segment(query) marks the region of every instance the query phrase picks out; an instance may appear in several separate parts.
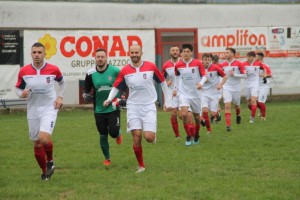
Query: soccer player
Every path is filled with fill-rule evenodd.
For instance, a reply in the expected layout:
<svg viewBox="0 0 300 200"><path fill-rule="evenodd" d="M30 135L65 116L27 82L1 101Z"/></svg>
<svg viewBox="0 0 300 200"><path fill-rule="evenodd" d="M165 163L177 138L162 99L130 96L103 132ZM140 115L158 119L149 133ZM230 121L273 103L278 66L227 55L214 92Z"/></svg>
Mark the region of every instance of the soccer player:
<svg viewBox="0 0 300 200"><path fill-rule="evenodd" d="M27 115L29 130L29 137L33 142L35 158L42 171L41 180L49 180L53 173L55 168L53 158L53 142L51 141L51 137L55 124L59 108L63 105L63 96L65 88L65 82L59 68L52 64L44 62L45 54L45 46L38 42L32 45L31 50L32 63L26 65L20 69L18 76L18 80L16 84L16 94L22 98L27 98ZM55 90L55 82L58 82L58 91Z"/></svg>
<svg viewBox="0 0 300 200"><path fill-rule="evenodd" d="M272 73L270 67L263 61L264 57L264 55L262 52L258 52L260 53L257 53L257 60L261 61L263 64L267 74L266 73L266 77L263 77L264 73L264 71L260 70L259 84L258 99L257 106L260 110L260 116L262 121L265 121L266 119L266 107L265 103L267 99L268 94L270 89L270 78L272 77Z"/></svg>
<svg viewBox="0 0 300 200"><path fill-rule="evenodd" d="M103 165L108 166L111 164L109 148L108 135L116 139L117 144L122 144L122 136L120 130L120 111L118 107L114 108L112 104L106 107L103 106L103 101L107 99L108 96L114 82L120 71L118 67L107 64L107 54L105 49L96 49L95 59L96 63L96 67L89 70L86 75L84 85L84 90L83 97L86 103L93 102L94 106L94 115L96 123L97 129L100 135L100 147L105 158ZM90 94L93 88L93 95ZM119 97L119 94L116 96Z"/></svg>
<svg viewBox="0 0 300 200"><path fill-rule="evenodd" d="M120 89L121 90L127 85L129 89L129 93L127 101L127 132L131 131L133 138L133 149L139 165L136 174L145 171L145 167L143 158L142 141L142 136L150 143L156 143L157 119L157 112L155 103L157 99L157 95L153 80L160 84L165 98L165 109L170 108L170 102L168 102L168 88L165 79L155 64L141 59L143 54L141 45L132 45L129 50L131 61L131 63L123 67L115 82L111 91L107 99L104 103L105 106L109 105Z"/></svg>
<svg viewBox="0 0 300 200"><path fill-rule="evenodd" d="M202 62L207 74L207 80L205 84L204 84L202 88L201 101L202 111L202 115L205 120L206 127L208 132L206 133L210 134L212 130L211 131L209 116L208 117L208 113L210 110L212 116L212 120L218 114L219 90L221 90L223 86L227 79L227 78L224 72L221 68L216 65L211 63L210 56L209 54L205 53L202 56ZM222 81L220 83L219 81L219 77L222 77Z"/></svg>
<svg viewBox="0 0 300 200"><path fill-rule="evenodd" d="M245 69L247 76L245 86L246 84L246 99L248 102L248 106L251 112L250 121L248 122L253 123L254 123L255 114L256 114L257 105L257 101L259 85L259 70L263 70L265 75L266 73L266 69L265 71L264 67L261 62L256 60L256 53L253 51L251 51L247 53L247 61L246 61L242 63Z"/></svg>
<svg viewBox="0 0 300 200"><path fill-rule="evenodd" d="M180 137L180 133L179 133L177 117L178 111L179 102L178 95L172 97L172 94L174 90L175 71L174 70L175 65L180 59L180 50L178 46L177 45L173 45L170 49L170 57L172 58L165 62L162 69L162 73L167 81L168 88L170 100L169 100L171 103L171 119L170 119L173 130L176 138L179 139Z"/></svg>
<svg viewBox="0 0 300 200"><path fill-rule="evenodd" d="M243 67L241 62L235 59L236 50L233 48L228 47L227 49L226 47L226 53L225 55L227 60L222 63L222 67L227 77L227 80L223 87L223 96L225 107L225 111L226 129L227 131L231 131L231 102L235 103L236 117L236 123L239 124L241 123L240 108L240 104L241 78L246 78L244 67Z"/></svg>
<svg viewBox="0 0 300 200"><path fill-rule="evenodd" d="M182 58L175 66L175 73L176 77L175 82L175 89L173 93L173 96L179 93L179 104L185 131L187 135L185 145L189 146L193 143L198 145L200 136L199 134L200 126L201 100L201 91L202 87L207 79L205 71L201 61L193 58L193 45L189 43L184 43L182 46ZM193 134L190 130L188 122L188 109L191 108L194 118L196 126L195 127L195 133ZM192 137L195 139L192 142Z"/></svg>
<svg viewBox="0 0 300 200"><path fill-rule="evenodd" d="M222 96L223 90L221 89L217 92L219 93L218 98L218 112L217 116L213 117L212 115L211 120L211 122L215 121L217 124L220 120L221 122L221 107L220 103ZM212 55L212 63L216 65L221 68L221 64L219 62L219 56L217 55ZM221 82L223 78L221 77L219 77L219 81Z"/></svg>

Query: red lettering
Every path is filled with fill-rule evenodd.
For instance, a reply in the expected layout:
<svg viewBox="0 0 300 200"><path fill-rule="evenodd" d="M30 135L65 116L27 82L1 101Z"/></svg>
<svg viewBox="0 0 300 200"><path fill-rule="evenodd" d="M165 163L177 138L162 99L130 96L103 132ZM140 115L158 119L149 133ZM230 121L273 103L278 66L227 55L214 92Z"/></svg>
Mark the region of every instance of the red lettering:
<svg viewBox="0 0 300 200"><path fill-rule="evenodd" d="M108 48L108 44L109 36L103 36L102 38L103 44L101 41L99 37L97 36L93 36L92 39L94 43L94 50L92 55L94 58L96 50L100 48L102 48L106 50L106 52Z"/></svg>
<svg viewBox="0 0 300 200"><path fill-rule="evenodd" d="M76 52L72 49L71 51L67 51L65 48L67 42L68 43L74 44L75 42L75 37L73 36L66 36L68 37L64 37L61 42L60 45L60 50L63 55L63 56L68 57L72 57L75 53Z"/></svg>
<svg viewBox="0 0 300 200"><path fill-rule="evenodd" d="M253 34L251 34L249 38L249 44L251 45L255 45L257 41L257 36Z"/></svg>
<svg viewBox="0 0 300 200"><path fill-rule="evenodd" d="M76 50L78 54L82 57L86 57L91 54L92 48L92 43L89 37L85 36L81 36L83 37L80 37L76 43ZM83 44L86 43L86 50L84 51L82 47L82 43Z"/></svg>
<svg viewBox="0 0 300 200"><path fill-rule="evenodd" d="M234 46L235 42L235 38L234 35L227 35L227 39L226 44L227 42L227 47Z"/></svg>
<svg viewBox="0 0 300 200"><path fill-rule="evenodd" d="M137 44L141 46L142 48L142 43L141 39L137 36L127 36L128 45L128 49L127 56L131 55L130 54L129 50L130 46L134 45L132 44Z"/></svg>
<svg viewBox="0 0 300 200"><path fill-rule="evenodd" d="M119 51L119 56L126 56L126 51L125 53L124 47L122 43L122 41L120 37L121 36L113 36L113 43L109 53L109 56L116 56L116 51Z"/></svg>

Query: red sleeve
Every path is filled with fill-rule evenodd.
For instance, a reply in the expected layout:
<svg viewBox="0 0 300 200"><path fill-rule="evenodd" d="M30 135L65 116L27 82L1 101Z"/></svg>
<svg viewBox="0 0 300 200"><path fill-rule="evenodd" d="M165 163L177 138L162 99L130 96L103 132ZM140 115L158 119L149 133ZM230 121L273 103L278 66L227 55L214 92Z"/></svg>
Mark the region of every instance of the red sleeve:
<svg viewBox="0 0 300 200"><path fill-rule="evenodd" d="M180 75L178 69L177 71L178 65L179 62L178 61L175 65L174 69L175 75L175 76L179 76Z"/></svg>
<svg viewBox="0 0 300 200"><path fill-rule="evenodd" d="M204 67L201 61L200 61L198 66L200 75L202 76L200 77L206 76L206 72Z"/></svg>
<svg viewBox="0 0 300 200"><path fill-rule="evenodd" d="M154 74L153 78L157 83L161 83L165 81L165 79L161 72L159 70L157 66L155 65L153 65L154 70Z"/></svg>
<svg viewBox="0 0 300 200"><path fill-rule="evenodd" d="M218 66L215 67L217 72L219 76L223 77L226 76L226 75L222 69Z"/></svg>
<svg viewBox="0 0 300 200"><path fill-rule="evenodd" d="M126 67L124 67L120 72L116 78L115 83L114 81L113 87L115 87L120 90L124 90L126 88L126 84L124 76L125 76L125 70L122 70Z"/></svg>
<svg viewBox="0 0 300 200"><path fill-rule="evenodd" d="M167 75L166 70L166 65L167 67L166 63L165 63L162 68L162 74L166 79Z"/></svg>
<svg viewBox="0 0 300 200"><path fill-rule="evenodd" d="M17 82L15 86L16 87L23 90L24 88L25 90L26 85L25 81L23 79L23 70L20 70L18 74L18 77Z"/></svg>
<svg viewBox="0 0 300 200"><path fill-rule="evenodd" d="M245 68L244 65L245 67L245 62L243 63L239 62L239 69L241 74L245 74L246 72L245 73Z"/></svg>
<svg viewBox="0 0 300 200"><path fill-rule="evenodd" d="M57 66L57 70L55 72L56 78L54 79L58 82L60 82L63 78L63 76L59 68Z"/></svg>

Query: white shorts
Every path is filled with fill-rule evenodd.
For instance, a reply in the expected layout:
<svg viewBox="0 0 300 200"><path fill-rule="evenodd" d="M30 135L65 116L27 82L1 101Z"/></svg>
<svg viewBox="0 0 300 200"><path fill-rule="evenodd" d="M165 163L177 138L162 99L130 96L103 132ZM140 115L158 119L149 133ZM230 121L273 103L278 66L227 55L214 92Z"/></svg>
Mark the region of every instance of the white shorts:
<svg viewBox="0 0 300 200"><path fill-rule="evenodd" d="M232 102L236 105L240 105L240 91L232 91L224 90L223 88L223 95L224 103L227 103Z"/></svg>
<svg viewBox="0 0 300 200"><path fill-rule="evenodd" d="M179 97L176 95L174 98L172 95L171 104L171 108L178 108L179 106Z"/></svg>
<svg viewBox="0 0 300 200"><path fill-rule="evenodd" d="M127 132L129 132L133 130L140 129L144 131L150 131L156 133L157 129L157 111L156 106L153 102L153 104L145 105L127 105Z"/></svg>
<svg viewBox="0 0 300 200"><path fill-rule="evenodd" d="M36 119L28 119L29 132L29 136L30 140L34 141L38 140L39 132L45 132L51 135L52 135L53 129L54 129L57 116L57 113L51 113L45 115L40 118Z"/></svg>
<svg viewBox="0 0 300 200"><path fill-rule="evenodd" d="M201 99L201 105L202 109L206 107L211 111L213 112L217 112L218 110L219 95L218 93L213 95L208 95L202 94Z"/></svg>
<svg viewBox="0 0 300 200"><path fill-rule="evenodd" d="M218 91L218 99L221 99L223 95L223 90L222 89Z"/></svg>
<svg viewBox="0 0 300 200"><path fill-rule="evenodd" d="M248 100L252 97L258 97L258 89L256 88L245 88L245 94L246 100Z"/></svg>
<svg viewBox="0 0 300 200"><path fill-rule="evenodd" d="M185 106L191 108L191 111L194 113L200 114L201 112L201 98L193 98L193 99L182 97L184 96L179 96L179 107L181 107Z"/></svg>
<svg viewBox="0 0 300 200"><path fill-rule="evenodd" d="M267 99L268 93L269 95L269 90L271 89L267 88L260 88L258 91L258 102L265 103Z"/></svg>

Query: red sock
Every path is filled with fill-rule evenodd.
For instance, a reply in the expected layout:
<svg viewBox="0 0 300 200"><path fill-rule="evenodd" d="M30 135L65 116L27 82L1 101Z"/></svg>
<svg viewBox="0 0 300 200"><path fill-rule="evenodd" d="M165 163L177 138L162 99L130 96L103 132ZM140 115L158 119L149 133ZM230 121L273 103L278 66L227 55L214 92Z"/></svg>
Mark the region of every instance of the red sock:
<svg viewBox="0 0 300 200"><path fill-rule="evenodd" d="M254 119L256 113L257 107L256 105L251 105L251 115Z"/></svg>
<svg viewBox="0 0 300 200"><path fill-rule="evenodd" d="M266 107L264 103L260 102L258 102L257 105L260 109L261 111L261 116L264 117L266 116Z"/></svg>
<svg viewBox="0 0 300 200"><path fill-rule="evenodd" d="M178 124L177 117L175 116L171 116L171 121L172 127L176 137L180 137L178 126Z"/></svg>
<svg viewBox="0 0 300 200"><path fill-rule="evenodd" d="M46 173L46 158L45 151L43 146L39 147L34 147L34 152L36 160L38 163L44 174Z"/></svg>
<svg viewBox="0 0 300 200"><path fill-rule="evenodd" d="M210 121L208 116L208 112L203 112L203 116L205 120L205 124L207 128L207 129L209 132L211 128L210 125Z"/></svg>
<svg viewBox="0 0 300 200"><path fill-rule="evenodd" d="M44 145L44 149L47 157L47 161L52 161L53 159L53 155L52 157L53 152L52 154L53 150L53 145L52 141L49 141L48 144Z"/></svg>
<svg viewBox="0 0 300 200"><path fill-rule="evenodd" d="M251 104L248 104L248 107L251 112L252 108Z"/></svg>
<svg viewBox="0 0 300 200"><path fill-rule="evenodd" d="M184 128L188 137L191 137L192 135L191 131L190 133L190 128L189 124L184 124Z"/></svg>
<svg viewBox="0 0 300 200"><path fill-rule="evenodd" d="M190 131L190 132L193 138L195 135L195 125L193 124L188 124Z"/></svg>
<svg viewBox="0 0 300 200"><path fill-rule="evenodd" d="M199 136L200 126L199 124L196 124L195 129L195 136Z"/></svg>
<svg viewBox="0 0 300 200"><path fill-rule="evenodd" d="M231 126L231 113L225 113L226 126Z"/></svg>
<svg viewBox="0 0 300 200"><path fill-rule="evenodd" d="M236 115L239 116L240 114L240 108L236 108Z"/></svg>
<svg viewBox="0 0 300 200"><path fill-rule="evenodd" d="M140 167L145 167L143 160L142 146L137 147L133 145L133 149L137 160Z"/></svg>

